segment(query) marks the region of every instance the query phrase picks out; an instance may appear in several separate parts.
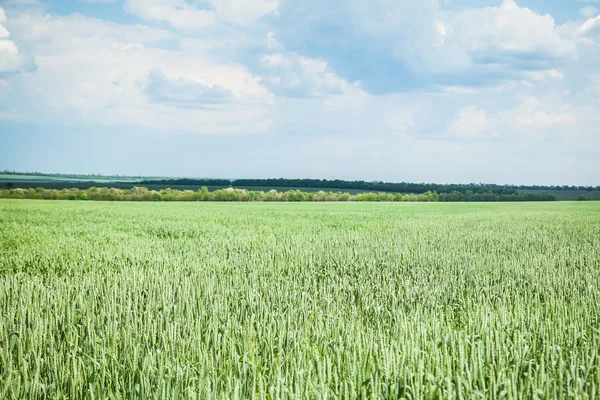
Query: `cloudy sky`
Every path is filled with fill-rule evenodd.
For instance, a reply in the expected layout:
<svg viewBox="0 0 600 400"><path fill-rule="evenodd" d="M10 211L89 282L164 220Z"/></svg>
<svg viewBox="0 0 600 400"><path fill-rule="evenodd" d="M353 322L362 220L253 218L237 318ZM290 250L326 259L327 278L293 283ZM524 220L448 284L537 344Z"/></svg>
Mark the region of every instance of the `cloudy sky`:
<svg viewBox="0 0 600 400"><path fill-rule="evenodd" d="M600 185L600 0L41 0L0 0L0 170L214 177L299 177L405 181Z"/></svg>

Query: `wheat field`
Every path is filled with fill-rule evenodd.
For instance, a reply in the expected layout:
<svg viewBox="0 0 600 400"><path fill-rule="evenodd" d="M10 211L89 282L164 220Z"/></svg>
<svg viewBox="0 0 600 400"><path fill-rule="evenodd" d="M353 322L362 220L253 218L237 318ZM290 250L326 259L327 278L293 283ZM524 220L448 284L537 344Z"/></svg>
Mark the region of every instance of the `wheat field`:
<svg viewBox="0 0 600 400"><path fill-rule="evenodd" d="M517 203L470 204L416 203L123 203L66 201L0 200L0 398L220 399L495 398L566 398L593 399L600 398L600 203Z"/></svg>

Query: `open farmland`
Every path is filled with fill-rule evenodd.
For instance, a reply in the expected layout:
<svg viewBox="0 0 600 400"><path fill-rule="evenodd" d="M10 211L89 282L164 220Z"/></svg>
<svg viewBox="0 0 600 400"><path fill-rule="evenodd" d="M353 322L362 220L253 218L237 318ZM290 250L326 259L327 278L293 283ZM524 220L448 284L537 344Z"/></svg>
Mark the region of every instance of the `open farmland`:
<svg viewBox="0 0 600 400"><path fill-rule="evenodd" d="M350 398L599 398L600 389L600 202L464 204L424 203L130 203L0 200L0 398Z"/></svg>

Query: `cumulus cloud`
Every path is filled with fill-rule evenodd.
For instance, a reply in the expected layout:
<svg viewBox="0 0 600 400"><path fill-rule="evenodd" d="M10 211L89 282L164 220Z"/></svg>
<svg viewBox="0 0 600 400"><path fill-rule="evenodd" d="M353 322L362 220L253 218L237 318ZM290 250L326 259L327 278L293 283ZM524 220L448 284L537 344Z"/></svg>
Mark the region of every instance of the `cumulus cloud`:
<svg viewBox="0 0 600 400"><path fill-rule="evenodd" d="M596 91L600 93L600 73L594 73L590 74L589 78L592 83L593 87Z"/></svg>
<svg viewBox="0 0 600 400"><path fill-rule="evenodd" d="M542 138L552 138L556 140L560 138L568 138L573 140L574 135L582 134L589 130L590 123L594 120L592 107L585 105L575 105L567 103L554 93L548 92L546 96L541 96L534 95L511 97L511 101L504 106L490 105L484 109L482 105L474 106L466 106L459 109L457 113L450 121L447 128L449 134L458 138L485 140L493 139L497 141L511 141L523 139L538 140Z"/></svg>
<svg viewBox="0 0 600 400"><path fill-rule="evenodd" d="M262 57L260 61L263 74L263 82L270 90L276 94L284 96L297 96L322 97L320 96L340 94L348 84L337 76L331 69L326 62L305 57L295 53L270 53Z"/></svg>
<svg viewBox="0 0 600 400"><path fill-rule="evenodd" d="M282 0L279 9L279 16L273 19L274 29L285 48L304 56L325 61L343 79L349 82L362 81L366 89L373 93L391 92L410 86L417 86L421 83L411 77L402 77L405 72L418 70L423 63L423 52L427 52L436 37L435 17L437 10L437 0L407 1L373 0L375 1L357 0L348 1L338 0L325 1L315 0L296 1L292 0Z"/></svg>
<svg viewBox="0 0 600 400"><path fill-rule="evenodd" d="M359 0L343 1L207 0L125 0L125 9L147 20L142 25L119 24L78 14L65 16L10 11L10 24L0 23L5 30L0 35L18 46L20 56L35 57L40 69L21 78L2 76L2 87L10 87L11 95L0 93L0 107L9 107L25 119L37 117L61 119L65 116L92 124L127 125L165 131L173 130L215 134L247 132L290 133L380 135L483 140L528 129L567 129L589 117L557 104L544 104L543 88L565 93L583 62L576 38L593 34L593 23L573 23L572 36L560 34L552 17L538 14L509 0L496 7L440 11L437 0ZM585 86L592 71L582 71ZM595 44L589 41L584 44L593 53ZM583 93L578 101L586 103Z"/></svg>
<svg viewBox="0 0 600 400"><path fill-rule="evenodd" d="M452 134L465 138L471 138L471 139L495 136L495 132L493 124L490 120L486 111L476 106L471 106L460 109L455 118L451 122L447 130Z"/></svg>
<svg viewBox="0 0 600 400"><path fill-rule="evenodd" d="M34 74L12 79L10 83L14 88L13 96L3 102L0 95L0 107L10 105L14 118L59 121L66 119L72 122L103 125L143 127L158 131L185 131L211 134L264 132L270 124L268 93L245 67L232 61L220 62L215 60L200 46L187 42L176 48L155 47L162 41L172 37L170 33L160 28L116 24L82 16L23 15L12 22L13 34L35 57L38 67ZM201 109L205 104L212 104L213 110Z"/></svg>
<svg viewBox="0 0 600 400"><path fill-rule="evenodd" d="M278 0L211 0L215 10L216 15L221 19L234 22L243 25L247 25L268 14L276 12L279 4Z"/></svg>
<svg viewBox="0 0 600 400"><path fill-rule="evenodd" d="M579 29L579 34L584 37L600 42L600 15L593 18L591 18L584 22Z"/></svg>
<svg viewBox="0 0 600 400"><path fill-rule="evenodd" d="M198 167L197 149L200 145L206 153L221 154L224 145L238 152L243 163L230 163L228 173L238 175L240 166L250 174L283 169L292 176L335 171L350 178L437 180L494 180L502 174L497 165L519 165L500 180L532 183L536 173L523 177L528 168L537 168L554 184L558 176L566 177L564 157L589 160L572 178L590 182L597 178L599 164L594 150L598 148L599 100L597 13L588 7L582 18L557 26L553 18L522 7L519 1L497 1L497 7L463 8L433 0L117 0L140 24L122 24L88 16L97 7L84 7L86 14L64 15L52 8L60 2L28 0L0 0L8 15L0 15L0 130L4 138L14 125L23 132L33 123L45 125L53 138L67 132L98 132L93 144L107 131L129 138L135 149L153 143L161 156L174 138L160 135L269 133L265 137L202 139L181 136L176 157L164 157L165 165L180 165L180 149L186 147L193 166ZM39 68L24 73L28 60L35 60ZM206 167L219 164L204 157ZM101 8L119 13L115 5ZM573 4L573 16L583 6ZM105 137L109 149L114 138ZM544 158L531 157L543 151ZM64 143L73 141L64 134Z"/></svg>
<svg viewBox="0 0 600 400"><path fill-rule="evenodd" d="M17 45L13 41L9 39L10 34L3 24L7 22L7 18L4 10L0 6L0 72L9 72L18 70L22 62Z"/></svg>
<svg viewBox="0 0 600 400"><path fill-rule="evenodd" d="M163 72L157 69L150 70L148 78L142 85L144 91L151 101L155 103L162 103L179 107L201 107L208 104L217 104L229 101L232 97L232 93L228 90L216 85L209 86L203 83L179 77L171 78L167 77Z"/></svg>
<svg viewBox="0 0 600 400"><path fill-rule="evenodd" d="M507 81L522 81L528 71L558 69L564 60L574 58L576 49L573 42L562 37L552 16L539 14L510 0L505 0L497 7L471 8L448 11L440 9L438 0L411 1L407 0L354 0L347 2L336 0L326 2L311 0L301 1L281 0L280 15L276 20L277 32L286 48L312 58L324 60L347 82L361 81L365 90L377 94L419 89L433 84L438 87L487 86Z"/></svg>
<svg viewBox="0 0 600 400"><path fill-rule="evenodd" d="M215 0L199 1L177 0L125 0L125 9L129 12L149 21L157 21L166 22L174 28L187 31L200 30L215 25L218 21L222 21L245 25L253 22L263 16L277 10L278 0Z"/></svg>
<svg viewBox="0 0 600 400"><path fill-rule="evenodd" d="M179 29L188 30L201 29L214 24L216 19L213 11L199 8L182 0L126 0L125 5L125 9L129 12L147 20L154 21L163 21L167 22L175 28Z"/></svg>
<svg viewBox="0 0 600 400"><path fill-rule="evenodd" d="M504 65L513 69L547 69L557 60L572 54L575 49L573 43L562 38L557 29L554 19L549 15L540 15L525 7L521 7L513 0L504 0L500 6L465 10L458 12L451 12L444 15L445 22L448 26L451 33L447 35L444 46L466 54L471 65L478 64L492 66Z"/></svg>
<svg viewBox="0 0 600 400"><path fill-rule="evenodd" d="M81 46L82 42L95 43L107 46L117 43L137 44L147 46L163 41L173 39L175 35L162 28L139 25L132 25L120 24L89 17L79 14L64 16L29 13L20 13L11 21L11 25L20 42L33 47L36 52L46 54L50 52L65 51Z"/></svg>
<svg viewBox="0 0 600 400"><path fill-rule="evenodd" d="M560 125L572 125L576 123L576 118L568 111L568 107L564 106L558 109L547 110L544 104L536 97L527 97L517 109L515 115L515 121L517 125L519 125L530 128L548 128Z"/></svg>
<svg viewBox="0 0 600 400"><path fill-rule="evenodd" d="M581 9L580 12L581 15L586 18L591 18L597 15L598 14L598 10L596 7L592 6L588 6Z"/></svg>

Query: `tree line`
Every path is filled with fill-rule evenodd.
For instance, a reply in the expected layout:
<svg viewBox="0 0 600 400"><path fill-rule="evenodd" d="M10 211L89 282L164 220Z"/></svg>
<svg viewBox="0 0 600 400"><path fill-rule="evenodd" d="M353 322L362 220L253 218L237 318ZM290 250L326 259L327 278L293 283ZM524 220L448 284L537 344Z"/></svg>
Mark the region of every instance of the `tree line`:
<svg viewBox="0 0 600 400"><path fill-rule="evenodd" d="M127 179L130 180L137 179L140 177L128 175L120 175L118 174L114 175L92 174L81 174L59 173L47 173L35 171L33 172L21 172L13 170L2 170L0 174L4 175L25 176L48 177L49 179L56 178L67 179L84 180L88 180L92 181L96 179L108 180L112 179L121 180ZM159 179L159 177L147 177L145 178Z"/></svg>
<svg viewBox="0 0 600 400"><path fill-rule="evenodd" d="M378 192L367 192L354 195L344 192L321 191L317 192L304 192L298 189L281 192L271 190L266 192L232 188L219 189L211 192L204 186L199 190L178 190L174 189L150 190L145 187L135 187L131 189L126 189L99 187L92 187L84 190L75 188L63 190L39 188L21 189L0 189L0 198L24 199L61 200L91 200L114 201L211 201L224 202L228 201L245 202L307 202L342 201L375 202L461 202L469 201L476 202L511 201L556 201L555 196L541 193L511 193L497 194L490 190L484 193L476 193L471 191L446 193L439 194L433 190L420 194L409 194Z"/></svg>
<svg viewBox="0 0 600 400"><path fill-rule="evenodd" d="M117 179L123 183L128 183L137 185L180 186L193 186L198 187L205 186L249 188L255 187L268 188L315 188L349 190L361 190L379 192L418 193L424 193L428 191L436 192L440 194L458 192L465 194L468 190L475 194L485 194L489 192L499 195L511 195L523 190L548 191L600 191L600 186L540 185L515 185L507 184L503 185L480 183L455 184L416 183L401 182L397 183L378 181L365 181L359 180L355 181L318 179L289 179L281 178L259 179L220 179L204 178L200 179L192 178L169 178L161 179L154 177L147 177L143 180L134 180L138 177L114 175L109 176L97 174L65 174L34 172L20 172L4 170L1 174L10 175L27 175L81 179L88 179L92 181L99 178L108 179ZM122 182L128 179L132 182Z"/></svg>
<svg viewBox="0 0 600 400"><path fill-rule="evenodd" d="M150 185L205 186L245 187L243 188L259 187L280 188L278 187L316 188L350 190L363 190L379 192L422 193L429 191L440 193L452 193L457 192L465 194L469 192L476 194L486 194L491 191L494 195L513 195L518 194L518 190L574 190L585 191L600 190L600 186L596 187L590 186L527 186L486 184L482 183L458 184L412 183L402 182L400 183L333 180L321 179L286 179L282 178L270 179L238 179L234 180L220 179L194 179L187 178L183 179L147 180L138 183Z"/></svg>

